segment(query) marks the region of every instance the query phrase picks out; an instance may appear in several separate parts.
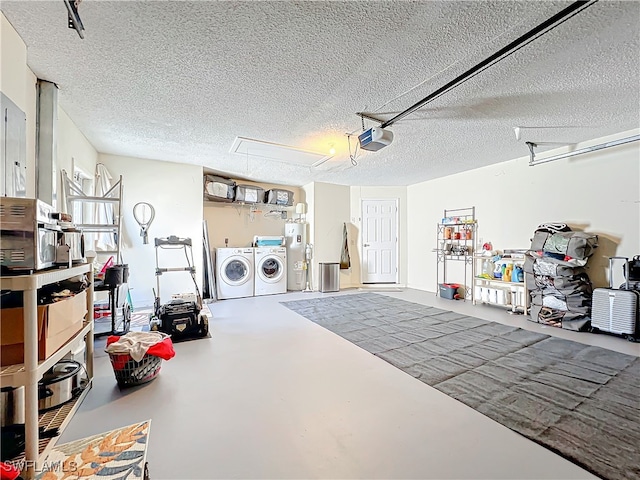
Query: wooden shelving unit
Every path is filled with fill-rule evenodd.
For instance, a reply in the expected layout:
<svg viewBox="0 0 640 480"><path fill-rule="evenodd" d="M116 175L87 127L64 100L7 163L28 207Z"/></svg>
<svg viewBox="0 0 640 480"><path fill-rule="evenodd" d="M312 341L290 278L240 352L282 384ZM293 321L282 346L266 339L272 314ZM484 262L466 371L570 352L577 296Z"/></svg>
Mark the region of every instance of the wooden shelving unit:
<svg viewBox="0 0 640 480"><path fill-rule="evenodd" d="M473 304L486 304L509 308L509 313L518 314L526 314L529 305L528 296L528 292L525 281L519 282L505 281L501 279L492 278L490 279L478 276L474 276L473 281L474 289ZM478 294L478 290L483 288L497 290L501 290L508 293L509 298L502 302L485 298ZM517 255L505 253L504 258L518 264L524 264L524 255L517 254ZM478 263L486 261L489 257L476 255L473 258L474 263ZM476 265L475 272L479 272L483 269Z"/></svg>

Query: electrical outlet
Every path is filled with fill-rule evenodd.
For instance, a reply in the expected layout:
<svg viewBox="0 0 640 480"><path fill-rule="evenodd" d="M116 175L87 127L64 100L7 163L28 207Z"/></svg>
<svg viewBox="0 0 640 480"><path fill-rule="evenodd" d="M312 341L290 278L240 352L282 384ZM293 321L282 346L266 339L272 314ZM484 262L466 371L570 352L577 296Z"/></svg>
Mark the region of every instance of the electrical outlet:
<svg viewBox="0 0 640 480"><path fill-rule="evenodd" d="M283 219L287 219L287 213L286 211L282 211L281 214L281 218Z"/></svg>

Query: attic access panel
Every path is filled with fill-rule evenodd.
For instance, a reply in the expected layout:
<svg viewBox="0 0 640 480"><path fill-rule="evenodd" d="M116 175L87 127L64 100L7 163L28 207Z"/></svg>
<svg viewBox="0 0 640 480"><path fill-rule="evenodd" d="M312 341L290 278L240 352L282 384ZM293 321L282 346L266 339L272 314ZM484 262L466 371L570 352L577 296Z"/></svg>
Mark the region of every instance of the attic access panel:
<svg viewBox="0 0 640 480"><path fill-rule="evenodd" d="M236 137L229 152L247 157L258 157L294 165L312 167L316 167L330 159L332 155L327 155L323 153L310 151L290 146L242 137Z"/></svg>

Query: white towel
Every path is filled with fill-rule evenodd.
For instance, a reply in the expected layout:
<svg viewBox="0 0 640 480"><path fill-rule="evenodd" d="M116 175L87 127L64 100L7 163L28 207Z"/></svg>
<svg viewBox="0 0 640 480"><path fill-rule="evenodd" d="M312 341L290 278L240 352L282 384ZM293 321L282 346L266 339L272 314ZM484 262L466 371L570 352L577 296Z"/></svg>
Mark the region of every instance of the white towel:
<svg viewBox="0 0 640 480"><path fill-rule="evenodd" d="M134 331L121 336L119 340L107 346L104 352L111 353L127 353L137 362L141 361L149 348L154 345L164 340L169 335L159 332L140 332Z"/></svg>

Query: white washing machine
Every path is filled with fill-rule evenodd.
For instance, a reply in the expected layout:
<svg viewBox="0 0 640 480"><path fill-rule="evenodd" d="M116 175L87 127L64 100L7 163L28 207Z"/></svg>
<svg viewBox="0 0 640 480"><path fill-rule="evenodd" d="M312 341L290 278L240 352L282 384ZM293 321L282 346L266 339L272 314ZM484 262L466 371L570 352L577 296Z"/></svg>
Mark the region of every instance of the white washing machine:
<svg viewBox="0 0 640 480"><path fill-rule="evenodd" d="M285 247L279 247L265 246L265 247L255 247L255 296L274 294L286 293L287 289L287 255Z"/></svg>
<svg viewBox="0 0 640 480"><path fill-rule="evenodd" d="M241 248L216 248L216 286L219 299L228 299L235 298L250 297L254 295L254 248L245 247Z"/></svg>

